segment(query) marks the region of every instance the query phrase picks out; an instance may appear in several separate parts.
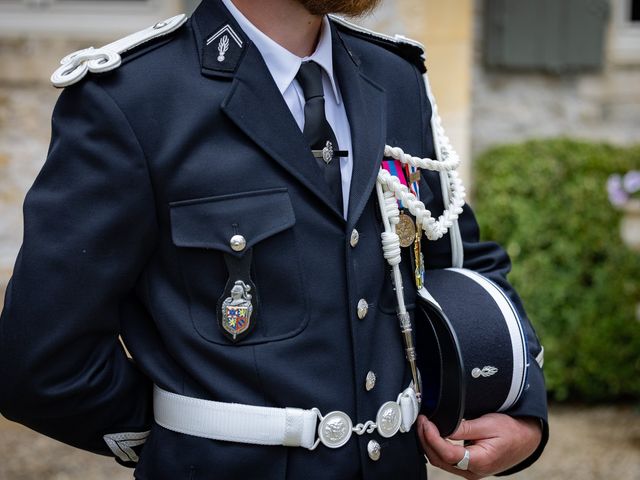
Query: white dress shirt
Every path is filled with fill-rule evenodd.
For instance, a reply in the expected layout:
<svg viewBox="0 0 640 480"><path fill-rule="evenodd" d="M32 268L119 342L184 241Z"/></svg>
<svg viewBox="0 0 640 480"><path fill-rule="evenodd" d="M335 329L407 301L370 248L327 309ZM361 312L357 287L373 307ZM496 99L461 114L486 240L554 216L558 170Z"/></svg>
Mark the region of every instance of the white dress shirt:
<svg viewBox="0 0 640 480"><path fill-rule="evenodd" d="M341 170L344 214L346 219L348 208L349 194L353 167L352 148L350 128L346 112L339 88L334 76L332 50L332 42L331 31L328 18L324 17L320 36L316 50L312 55L303 58L299 57L277 43L261 31L246 18L230 0L222 0L227 8L244 32L259 50L278 88L301 131L304 129L304 109L305 101L302 89L295 78L303 61L314 61L322 67L323 75L323 85L325 96L325 111L326 117L336 136L340 150L348 150L348 156L339 158Z"/></svg>

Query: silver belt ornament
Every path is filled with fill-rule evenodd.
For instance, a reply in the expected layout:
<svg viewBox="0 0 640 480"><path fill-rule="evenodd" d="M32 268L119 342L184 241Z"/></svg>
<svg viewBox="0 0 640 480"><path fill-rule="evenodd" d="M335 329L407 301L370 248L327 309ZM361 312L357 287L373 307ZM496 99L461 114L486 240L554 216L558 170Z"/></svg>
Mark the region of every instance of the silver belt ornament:
<svg viewBox="0 0 640 480"><path fill-rule="evenodd" d="M320 422L318 429L318 438L310 450L314 450L320 443L329 448L336 449L345 445L354 433L358 435L370 434L377 430L378 434L384 438L391 438L399 432L405 433L409 431L416 419L419 412L419 401L412 386L399 395L397 401L389 401L383 404L379 409L376 416L376 421L368 421L354 426L350 418L346 413L339 411L333 411L323 416L317 408L312 409L317 415ZM403 412L402 403L406 404L405 411L410 417L403 422Z"/></svg>
<svg viewBox="0 0 640 480"><path fill-rule="evenodd" d="M384 438L389 438L400 432L408 432L417 418L420 407L418 398L412 384L399 394L396 401L385 402L378 410L375 421L369 421L355 425L346 413L339 411L333 411L324 416L317 408L306 410L295 408L278 408L246 405L199 399L168 392L156 386L154 388L154 418L156 423L172 431L208 439L263 445L280 445L292 447L302 447L313 451L321 444L333 449L341 447L347 443L354 433L358 435L370 434L376 431Z"/></svg>

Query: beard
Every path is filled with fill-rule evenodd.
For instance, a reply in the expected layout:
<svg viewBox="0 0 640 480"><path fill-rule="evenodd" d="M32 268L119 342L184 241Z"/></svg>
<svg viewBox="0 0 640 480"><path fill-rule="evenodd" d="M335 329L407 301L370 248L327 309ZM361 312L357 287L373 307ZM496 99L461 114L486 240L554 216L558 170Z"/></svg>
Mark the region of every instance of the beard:
<svg viewBox="0 0 640 480"><path fill-rule="evenodd" d="M313 15L323 15L331 13L337 13L352 17L356 17L366 15L375 9L381 0L296 0L301 4Z"/></svg>

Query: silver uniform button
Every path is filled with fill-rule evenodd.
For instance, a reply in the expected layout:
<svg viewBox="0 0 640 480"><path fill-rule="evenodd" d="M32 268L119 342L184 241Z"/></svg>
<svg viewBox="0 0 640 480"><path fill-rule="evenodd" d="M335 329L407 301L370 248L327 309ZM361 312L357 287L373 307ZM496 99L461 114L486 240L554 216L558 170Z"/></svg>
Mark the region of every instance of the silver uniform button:
<svg viewBox="0 0 640 480"><path fill-rule="evenodd" d="M368 312L368 303L365 299L361 299L358 303L357 310L357 314L359 319L364 319L366 316Z"/></svg>
<svg viewBox="0 0 640 480"><path fill-rule="evenodd" d="M232 249L233 250L237 252L243 251L246 247L246 239L241 235L234 235L230 240L230 245Z"/></svg>
<svg viewBox="0 0 640 480"><path fill-rule="evenodd" d="M370 440L372 441L369 441L367 446L368 454L371 460L376 461L380 460L381 452L381 448L380 444L376 441L374 440Z"/></svg>
<svg viewBox="0 0 640 480"><path fill-rule="evenodd" d="M359 241L359 232L355 229L354 228L351 234L350 241L350 243L351 247L355 248L357 245Z"/></svg>
<svg viewBox="0 0 640 480"><path fill-rule="evenodd" d="M367 374L365 384L366 391L370 391L375 387L376 381L376 376L374 372L370 370Z"/></svg>
<svg viewBox="0 0 640 480"><path fill-rule="evenodd" d="M395 435L400 430L402 417L400 407L397 402L389 401L382 405L377 413L376 422L378 433L385 438L389 438Z"/></svg>
<svg viewBox="0 0 640 480"><path fill-rule="evenodd" d="M328 448L338 448L346 444L352 435L353 427L350 417L343 412L339 411L334 411L325 415L318 428L318 435L321 442Z"/></svg>

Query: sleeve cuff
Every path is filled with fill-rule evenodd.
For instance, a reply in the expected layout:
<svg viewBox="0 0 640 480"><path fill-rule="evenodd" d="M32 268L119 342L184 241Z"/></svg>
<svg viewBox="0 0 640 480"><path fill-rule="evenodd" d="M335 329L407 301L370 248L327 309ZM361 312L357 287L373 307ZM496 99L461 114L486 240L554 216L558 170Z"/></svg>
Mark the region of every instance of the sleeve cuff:
<svg viewBox="0 0 640 480"><path fill-rule="evenodd" d="M496 475L497 476L504 476L514 474L527 468L537 461L543 452L549 439L549 429L547 411L547 401L543 373L537 362L532 360L529 367L528 380L525 392L517 404L513 407L503 413L516 418L529 417L537 418L541 421L542 433L541 440L536 450L526 459L522 462L507 470Z"/></svg>

